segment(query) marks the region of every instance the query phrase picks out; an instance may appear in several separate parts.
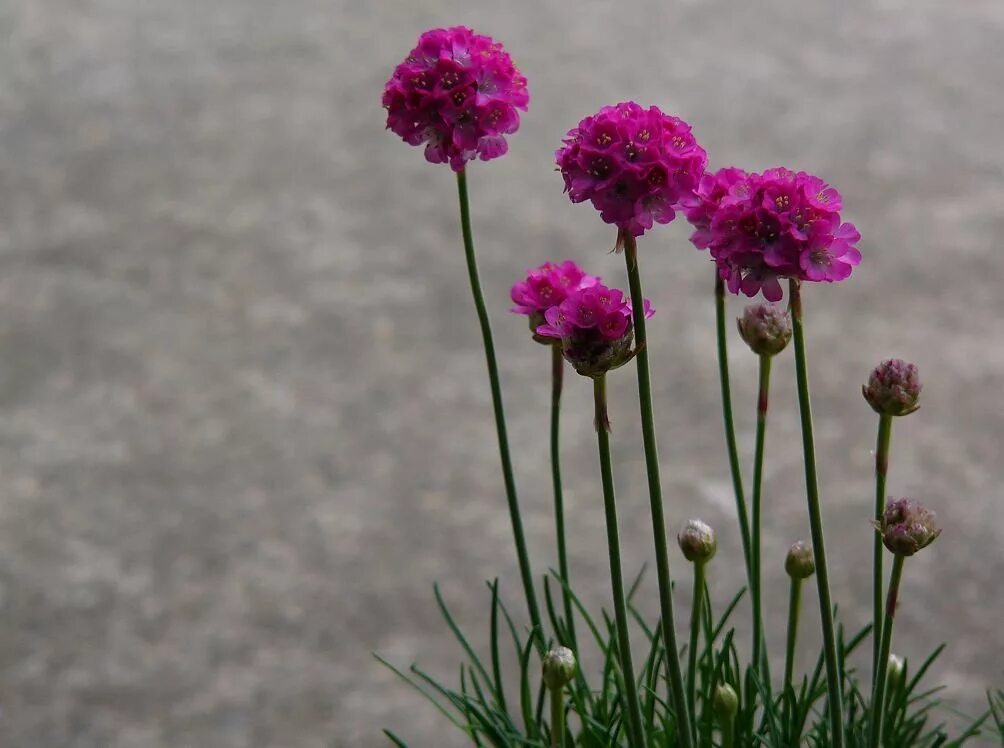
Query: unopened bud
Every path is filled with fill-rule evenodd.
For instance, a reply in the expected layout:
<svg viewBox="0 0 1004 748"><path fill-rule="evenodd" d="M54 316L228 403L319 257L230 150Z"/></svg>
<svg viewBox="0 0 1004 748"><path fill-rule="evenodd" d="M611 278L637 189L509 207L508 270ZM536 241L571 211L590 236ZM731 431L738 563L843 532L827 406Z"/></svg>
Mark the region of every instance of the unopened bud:
<svg viewBox="0 0 1004 748"><path fill-rule="evenodd" d="M893 416L903 416L913 412L919 407L918 401L922 386L919 380L918 368L913 364L899 359L890 359L884 361L872 371L867 384L862 387L864 398L878 414Z"/></svg>
<svg viewBox="0 0 1004 748"><path fill-rule="evenodd" d="M553 690L561 689L573 679L576 671L576 659L571 649L562 646L558 646L551 649L543 658L542 675L544 682L548 689Z"/></svg>
<svg viewBox="0 0 1004 748"><path fill-rule="evenodd" d="M811 576L815 571L815 565L812 547L802 541L798 541L792 545L787 554L784 567L788 575L796 579L805 579Z"/></svg>
<svg viewBox="0 0 1004 748"><path fill-rule="evenodd" d="M905 663L902 657L895 654L890 654L888 662L888 681L891 686L902 680L905 672Z"/></svg>
<svg viewBox="0 0 1004 748"><path fill-rule="evenodd" d="M731 686L726 683L722 683L716 686L713 695L713 706L714 712L718 719L724 721L731 721L738 711L739 703L738 697L736 692Z"/></svg>
<svg viewBox="0 0 1004 748"><path fill-rule="evenodd" d="M936 526L934 513L909 498L888 501L880 522L875 523L877 531L881 533L884 545L894 554L902 556L912 556L918 551L931 544L941 533L941 529Z"/></svg>
<svg viewBox="0 0 1004 748"><path fill-rule="evenodd" d="M773 304L762 303L746 306L742 317L736 320L741 337L755 354L763 356L772 356L782 351L788 343L792 334L790 315L783 309Z"/></svg>
<svg viewBox="0 0 1004 748"><path fill-rule="evenodd" d="M692 519L687 521L685 527L678 535L678 541L681 549L687 560L698 563L703 563L708 561L714 556L717 549L717 541L715 532L709 525L700 520Z"/></svg>

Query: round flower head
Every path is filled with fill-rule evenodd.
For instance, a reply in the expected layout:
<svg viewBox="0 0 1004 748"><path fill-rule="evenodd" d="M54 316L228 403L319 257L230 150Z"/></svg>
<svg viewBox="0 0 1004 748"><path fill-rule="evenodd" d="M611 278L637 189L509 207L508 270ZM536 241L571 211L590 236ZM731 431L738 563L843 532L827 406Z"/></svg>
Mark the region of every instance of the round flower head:
<svg viewBox="0 0 1004 748"><path fill-rule="evenodd" d="M574 677L577 665L575 656L571 649L561 646L557 646L548 651L542 662L543 681L550 690L560 689L569 683Z"/></svg>
<svg viewBox="0 0 1004 748"><path fill-rule="evenodd" d="M812 547L802 541L798 541L791 546L786 557L784 567L786 572L790 577L798 579L805 579L811 576L815 571L815 566Z"/></svg>
<svg viewBox="0 0 1004 748"><path fill-rule="evenodd" d="M708 561L714 556L717 549L717 537L712 527L700 520L692 519L687 521L685 527L678 535L678 542L683 553L688 561L703 563Z"/></svg>
<svg viewBox="0 0 1004 748"><path fill-rule="evenodd" d="M556 339L541 337L536 332L537 328L545 322L544 314L550 307L560 305L571 291L596 285L600 278L588 275L571 260L567 260L559 264L548 262L537 268L528 271L525 279L513 285L510 293L514 305L510 311L528 316L530 328L536 341L546 344L553 344Z"/></svg>
<svg viewBox="0 0 1004 748"><path fill-rule="evenodd" d="M565 190L574 203L591 200L603 220L634 236L640 235L657 223L669 223L675 216L676 209L693 203L695 192L707 162L706 153L693 137L690 126L679 118L664 114L656 107L644 108L633 101L602 108L597 114L582 120L577 127L570 130L556 154L556 160L565 182Z"/></svg>
<svg viewBox="0 0 1004 748"><path fill-rule="evenodd" d="M737 319L738 328L741 336L754 353L761 356L772 356L782 351L788 343L792 334L790 317L785 310L773 304L762 303L747 306L742 317Z"/></svg>
<svg viewBox="0 0 1004 748"><path fill-rule="evenodd" d="M563 355L581 375L597 377L628 362L633 356L633 328L631 304L619 290L609 288L598 282L592 285L575 289L557 306L553 306L545 312L545 322L535 330L542 337L560 340ZM645 317L651 317L654 313L646 299L644 303Z"/></svg>
<svg viewBox="0 0 1004 748"><path fill-rule="evenodd" d="M913 412L919 408L919 396L922 388L916 366L900 359L890 359L882 362L872 371L867 384L862 387L863 394L866 400L878 414L893 416L903 416Z"/></svg>
<svg viewBox="0 0 1004 748"><path fill-rule="evenodd" d="M526 79L514 65L509 55L500 44L465 27L459 26L446 29L433 29L422 34L416 47L395 70L384 90L383 105L387 112L387 127L411 145L425 144L425 158L432 163L449 163L454 172L462 170L467 162L477 157L486 161L507 153L508 145L504 136L515 132L520 124L517 109L527 111L529 98Z"/></svg>
<svg viewBox="0 0 1004 748"><path fill-rule="evenodd" d="M896 555L911 556L933 542L941 534L941 529L935 526L935 514L909 498L888 501L880 522L876 523L876 529L881 533L885 547Z"/></svg>
<svg viewBox="0 0 1004 748"><path fill-rule="evenodd" d="M731 292L742 292L751 297L762 291L768 301L779 301L782 296L779 278L793 278L806 281L840 281L848 277L862 257L854 245L861 237L852 224L840 221L841 197L837 191L815 176L776 167L761 173L745 174L736 169L723 169L702 182L698 190L698 202L687 214L697 230L692 236L693 243L700 248L708 248Z"/></svg>

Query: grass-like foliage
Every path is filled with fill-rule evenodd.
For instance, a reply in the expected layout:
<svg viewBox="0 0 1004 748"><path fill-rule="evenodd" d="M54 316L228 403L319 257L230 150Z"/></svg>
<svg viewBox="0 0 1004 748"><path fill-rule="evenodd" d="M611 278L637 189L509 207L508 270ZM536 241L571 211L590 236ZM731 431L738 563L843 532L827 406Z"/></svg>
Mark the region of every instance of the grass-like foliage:
<svg viewBox="0 0 1004 748"><path fill-rule="evenodd" d="M488 652L478 653L455 621L437 587L435 600L464 657L456 681L449 686L414 664L405 672L376 654L376 659L419 693L476 746L546 748L556 745L602 748L629 745L624 719L623 682L617 656L614 623L606 610L593 617L572 590L568 590L579 622L583 625L597 665L593 678L581 667L567 687L568 700L564 730L557 743L545 714L546 691L534 653L540 636L517 628L501 598L497 579L488 585L490 600ZM724 683L734 690L738 702L731 728L733 745L784 748L800 745L822 748L832 745L823 703L827 695L822 651L811 671L783 689L772 689L751 666L743 664L729 622L747 591L741 589L719 614L712 611L706 588L702 622L703 644L698 654L695 710L697 745L704 748L722 747L724 726L715 706L714 691ZM890 681L881 746L885 748L948 748L1004 740L1004 690L988 692L990 708L951 738L945 717L963 718L936 698L942 687L927 687L922 680L946 646L942 643L912 672L908 660ZM629 599L635 637L646 644L644 665L637 677L648 748L678 745L678 722L672 706L664 697L666 653L657 624L648 624L632 602L642 577L640 573L632 586ZM844 688L845 737L849 746L869 746L868 700L850 660L872 633L870 623L849 637L838 624L838 649ZM543 579L548 619L555 632L567 632L567 622L556 613L550 579ZM394 746L407 747L406 738L387 730L383 731ZM518 666L509 678L503 674L503 658ZM553 581L560 587L560 577L552 571Z"/></svg>

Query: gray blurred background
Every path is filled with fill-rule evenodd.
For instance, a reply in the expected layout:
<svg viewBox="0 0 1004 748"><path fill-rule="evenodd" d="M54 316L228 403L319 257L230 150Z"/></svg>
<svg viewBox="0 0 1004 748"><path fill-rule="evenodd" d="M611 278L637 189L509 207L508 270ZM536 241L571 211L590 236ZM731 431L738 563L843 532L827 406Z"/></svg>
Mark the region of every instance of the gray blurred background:
<svg viewBox="0 0 1004 748"><path fill-rule="evenodd" d="M615 237L588 206L571 206L551 165L553 151L568 128L603 104L633 98L687 118L716 166L790 166L821 174L845 193L845 216L861 228L864 261L848 282L806 293L811 371L833 591L849 625L863 625L870 611L872 448L877 420L858 392L872 365L889 354L917 361L925 386L922 411L895 423L890 492L913 495L940 512L942 540L908 564L894 650L913 659L952 639L929 681L946 683L948 701L969 712L981 709L984 687L1004 684L1002 458L1004 161L1004 4L990 0L821 3L638 2L250 0L1 0L0 28L0 746L91 748L380 746L385 725L416 746L462 745L441 717L370 658L371 650L453 680L459 655L432 602L435 579L476 643L487 633L485 580L498 576L511 607L523 619L480 344L461 255L453 176L384 130L380 88L424 28L463 22L504 42L530 81L532 104L506 158L470 168L476 238L499 348L518 480L535 571L554 565L546 439L548 355L508 311L507 288L529 266L568 256L623 286L622 258L607 253ZM723 443L713 343L712 269L678 223L651 232L640 244L646 289L658 312L649 329L670 533L694 515L718 527L722 544L711 570L715 599L727 598L741 583L740 553ZM791 354L777 360L767 449L765 555L771 647L780 654L787 591L780 562L790 542L808 535ZM573 376L566 387L565 462L573 581L590 605L605 604L610 592L587 382ZM632 370L611 376L615 455L627 569L632 573L653 556ZM733 338L731 352L741 445L749 482L755 361ZM691 598L687 568L674 550L680 617ZM819 623L808 595L804 667ZM655 618L654 579L648 578L639 602Z"/></svg>

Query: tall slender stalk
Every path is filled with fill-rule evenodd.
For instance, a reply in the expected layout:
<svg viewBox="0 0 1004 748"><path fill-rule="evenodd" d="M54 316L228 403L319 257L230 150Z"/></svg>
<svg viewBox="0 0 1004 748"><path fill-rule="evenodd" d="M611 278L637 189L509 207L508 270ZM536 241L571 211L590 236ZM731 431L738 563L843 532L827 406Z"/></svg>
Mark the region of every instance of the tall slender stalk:
<svg viewBox="0 0 1004 748"><path fill-rule="evenodd" d="M782 694L792 684L794 661L796 649L797 635L800 614L801 590L803 581L803 577L791 575L786 642L786 649L784 679L782 683ZM785 698L785 713L784 724L789 724L789 702Z"/></svg>
<svg viewBox="0 0 1004 748"><path fill-rule="evenodd" d="M874 520L880 523L884 508L888 467L888 458L891 438L892 416L887 414L880 414L875 454L875 477L876 487ZM880 633L883 629L883 564L884 548L881 535L875 532L873 552L873 650L872 673L877 672L879 660L880 644Z"/></svg>
<svg viewBox="0 0 1004 748"><path fill-rule="evenodd" d="M804 338L800 284L798 279L793 278L790 282L790 302L795 350L797 387L801 422L808 508L818 591L827 682L827 699L833 748L843 748L844 742L842 712L841 679L835 641L833 610L830 593L816 470L815 451Z"/></svg>
<svg viewBox="0 0 1004 748"><path fill-rule="evenodd" d="M688 647L687 692L688 708L692 714L696 715L697 650L699 641L699 633L701 626L702 604L705 596L706 562L696 560L693 564L694 570L694 579L693 596L690 621L690 633Z"/></svg>
<svg viewBox="0 0 1004 748"><path fill-rule="evenodd" d="M560 461L560 408L563 382L564 362L560 344L552 344L552 383L550 433L550 457L552 476L554 507L559 573L562 583L562 591L567 641L560 642L577 652L574 628L573 611L570 592L565 533L563 494Z"/></svg>
<svg viewBox="0 0 1004 748"><path fill-rule="evenodd" d="M681 748L692 748L694 742L693 721L687 704L675 628L672 594L657 442L654 422L643 296L638 265L636 239L623 231L624 252L632 304L635 341L638 350L636 366L637 370L640 408L654 538L663 639L665 643L670 690L676 713Z"/></svg>
<svg viewBox="0 0 1004 748"><path fill-rule="evenodd" d="M753 615L753 668L762 675L765 671L766 651L762 617L761 510L763 466L771 364L771 355L760 355L759 359L756 440L755 444L752 501L751 587Z"/></svg>
<svg viewBox="0 0 1004 748"><path fill-rule="evenodd" d="M521 577L531 624L538 642L538 649L543 649L543 635L540 616L526 544L511 461L498 369L491 328L478 273L473 241L465 169L457 172L457 179L463 241L470 283L482 335L490 384L503 477Z"/></svg>
<svg viewBox="0 0 1004 748"><path fill-rule="evenodd" d="M889 656L891 648L892 634L896 603L905 559L903 555L895 554L890 579L880 646L878 666L875 672L873 687L873 694L871 710L871 735L870 744L871 748L879 748L885 710L884 706Z"/></svg>
<svg viewBox="0 0 1004 748"><path fill-rule="evenodd" d="M725 433L728 456L733 485L747 576L752 586L751 565L750 532L734 425L729 368L727 353L725 286L716 265L714 289L716 312L717 349Z"/></svg>
<svg viewBox="0 0 1004 748"><path fill-rule="evenodd" d="M626 599L623 581L616 501L610 449L606 399L606 375L602 374L593 379L594 387L595 420L598 438L598 446L606 521L609 559L619 654L625 692L625 719L631 746L642 748L646 745L630 645Z"/></svg>
<svg viewBox="0 0 1004 748"><path fill-rule="evenodd" d="M565 723L564 704L564 687L558 688L550 689L551 723L550 744L552 748L561 748L564 744Z"/></svg>

